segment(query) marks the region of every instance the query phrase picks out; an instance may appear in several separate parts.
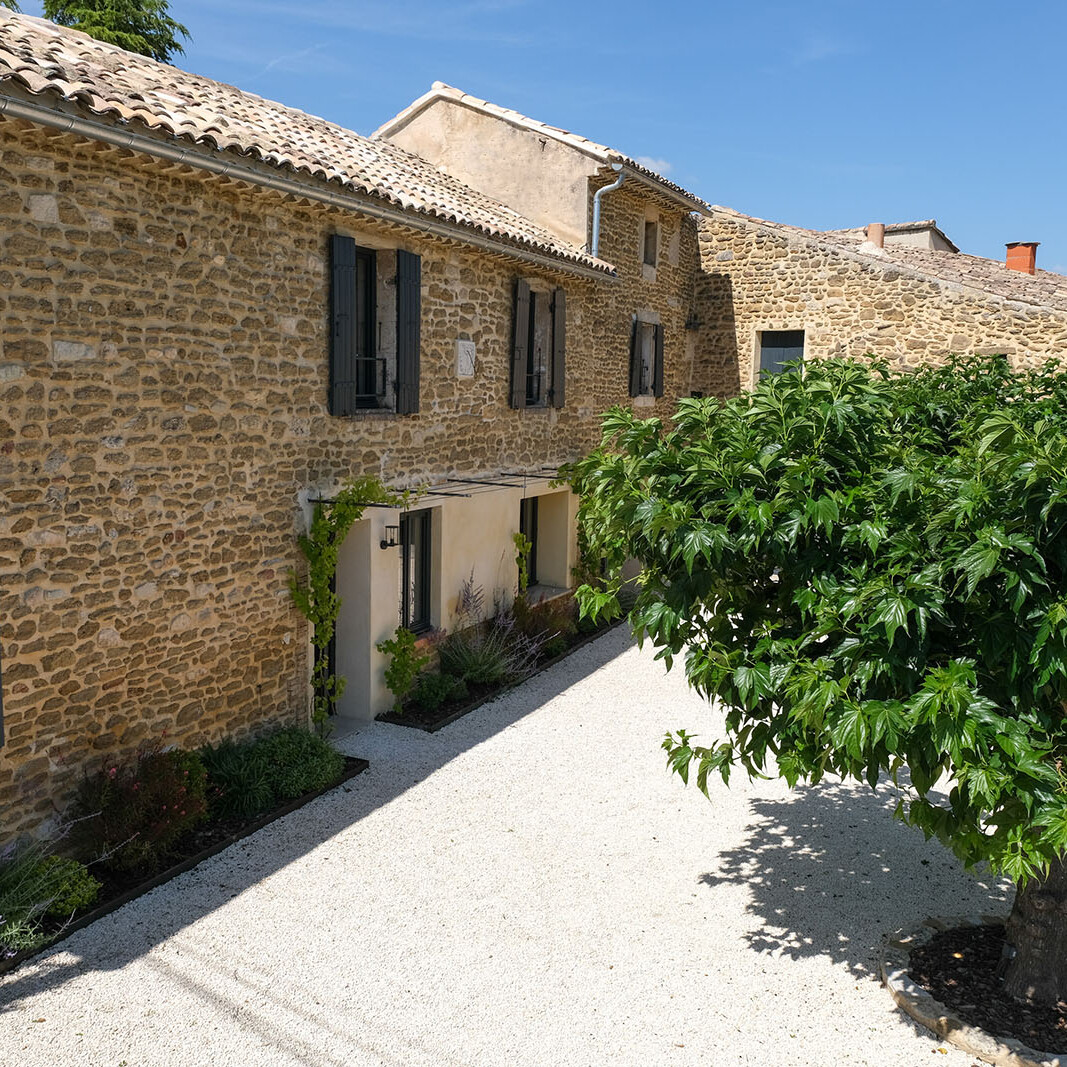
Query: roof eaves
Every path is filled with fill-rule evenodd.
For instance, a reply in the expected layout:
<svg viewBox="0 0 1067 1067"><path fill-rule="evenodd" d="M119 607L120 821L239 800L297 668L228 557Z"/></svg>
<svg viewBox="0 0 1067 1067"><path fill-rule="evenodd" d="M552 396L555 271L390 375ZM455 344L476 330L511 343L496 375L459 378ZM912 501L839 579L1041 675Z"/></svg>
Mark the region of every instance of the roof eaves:
<svg viewBox="0 0 1067 1067"><path fill-rule="evenodd" d="M21 79L0 75L0 117L8 116L73 133L95 140L264 187L358 211L420 231L433 233L568 273L601 278L614 276L616 268L579 250L539 243L502 232L484 223L425 210L399 196L366 184L349 181L322 168L299 167L269 153L221 146L213 139L174 132L161 125L151 126L139 118L124 118L113 106L95 110L78 94L66 98L50 84L36 92ZM11 93L12 87L24 87L25 92Z"/></svg>

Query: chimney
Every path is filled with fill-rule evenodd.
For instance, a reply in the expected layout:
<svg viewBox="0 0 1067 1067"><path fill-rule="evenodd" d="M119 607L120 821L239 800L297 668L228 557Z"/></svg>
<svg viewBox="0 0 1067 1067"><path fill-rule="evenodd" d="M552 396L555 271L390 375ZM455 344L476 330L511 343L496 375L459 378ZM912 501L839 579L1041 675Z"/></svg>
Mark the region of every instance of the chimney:
<svg viewBox="0 0 1067 1067"><path fill-rule="evenodd" d="M1039 242L1014 242L1006 244L1006 267L1011 270L1023 272L1031 275L1035 274L1036 252Z"/></svg>
<svg viewBox="0 0 1067 1067"><path fill-rule="evenodd" d="M885 225L881 223L872 223L867 226L866 231L866 237L868 242L879 248L884 248Z"/></svg>

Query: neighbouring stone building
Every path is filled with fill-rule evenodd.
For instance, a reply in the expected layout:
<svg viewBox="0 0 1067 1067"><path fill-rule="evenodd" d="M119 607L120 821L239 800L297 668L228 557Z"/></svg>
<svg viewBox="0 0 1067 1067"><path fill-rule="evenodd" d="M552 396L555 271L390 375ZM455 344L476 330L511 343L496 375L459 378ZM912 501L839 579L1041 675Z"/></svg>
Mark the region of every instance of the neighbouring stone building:
<svg viewBox="0 0 1067 1067"><path fill-rule="evenodd" d="M726 397L752 385L762 366L772 371L784 358L881 357L896 366L911 367L956 353L1003 353L1018 365L1033 364L1067 353L1067 276L1033 269L1032 245L1013 246L1030 253L1014 265L961 253L932 221L899 224L865 230L813 231L750 217L716 205L699 224L701 264L696 305L700 325L694 362L694 391Z"/></svg>
<svg viewBox="0 0 1067 1067"><path fill-rule="evenodd" d="M346 539L336 580L345 602L337 632L337 666L349 679L341 714L366 719L389 703L374 645L402 622L416 628L451 626L459 585L471 571L488 594L516 586L514 535L522 525L539 543L537 581L549 591L567 587L575 560L574 498L551 482L558 466L594 444L605 407L633 401L663 414L690 389L692 341L685 328L696 294L698 200L617 153L581 173L589 190L623 172L624 188L603 198L600 257L526 215L384 138L368 140L340 127L29 17L0 11L0 672L3 738L0 754L0 837L38 825L66 798L83 767L157 737L188 746L276 723L308 721L311 660L308 625L291 600L287 576L304 566L297 542L315 503L361 473L425 491L409 512L373 508Z"/></svg>

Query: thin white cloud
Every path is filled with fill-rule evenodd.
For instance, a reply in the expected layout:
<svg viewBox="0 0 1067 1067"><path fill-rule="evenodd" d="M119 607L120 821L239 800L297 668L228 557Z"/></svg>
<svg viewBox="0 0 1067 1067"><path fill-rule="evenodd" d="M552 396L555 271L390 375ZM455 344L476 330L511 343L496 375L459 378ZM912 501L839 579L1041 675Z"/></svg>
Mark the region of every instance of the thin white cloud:
<svg viewBox="0 0 1067 1067"><path fill-rule="evenodd" d="M670 173L672 169L672 165L668 160L664 159L647 156L635 156L635 161L641 165L661 175L666 175Z"/></svg>
<svg viewBox="0 0 1067 1067"><path fill-rule="evenodd" d="M494 16L502 16L528 5L529 0L478 0L452 8L426 4L397 5L394 0L366 0L358 6L343 0L307 0L297 9L287 0L231 0L226 7L230 12L242 10L255 17L298 18L305 25L311 24L337 31L356 32L364 35L518 46L529 46L544 40L531 30L514 31L495 25Z"/></svg>
<svg viewBox="0 0 1067 1067"><path fill-rule="evenodd" d="M854 54L858 49L852 43L839 38L823 35L814 35L805 39L801 46L793 55L793 63L799 66L817 63L842 56Z"/></svg>
<svg viewBox="0 0 1067 1067"><path fill-rule="evenodd" d="M327 47L326 43L321 42L298 51L277 56L270 60L254 77L259 77L273 70L278 69L290 73L303 73L313 69L321 69L320 63L310 64L304 61Z"/></svg>

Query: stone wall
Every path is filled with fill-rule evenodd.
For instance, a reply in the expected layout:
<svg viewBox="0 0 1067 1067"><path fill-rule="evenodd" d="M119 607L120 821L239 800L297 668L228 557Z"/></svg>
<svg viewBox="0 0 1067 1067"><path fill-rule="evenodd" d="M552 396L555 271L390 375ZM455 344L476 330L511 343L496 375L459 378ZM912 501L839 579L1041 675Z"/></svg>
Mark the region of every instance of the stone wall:
<svg viewBox="0 0 1067 1067"><path fill-rule="evenodd" d="M295 540L304 520L299 495L365 472L392 482L424 483L452 473L555 465L580 454L599 438L599 412L628 399L628 315L637 299L657 305L668 321L668 390L689 391L682 332L686 301L666 293L696 261L695 233L681 234L679 260L655 284L581 280L340 212L14 122L4 122L0 162L0 642L6 743L0 750L0 838L37 825L65 801L82 768L159 738L187 747L275 722L307 721L307 627L287 591L287 574L302 565ZM421 413L413 416L371 414L342 420L327 415L328 236L341 231L380 247L401 246L422 255L423 289ZM511 410L507 403L513 283L519 275L567 290L567 400L564 409ZM622 195L606 217L605 256L613 257L631 223L640 206ZM476 342L476 377L456 377L456 342Z"/></svg>
<svg viewBox="0 0 1067 1067"><path fill-rule="evenodd" d="M701 221L699 241L702 266L697 302L700 326L696 355L694 388L710 395L728 396L752 385L758 364L758 334L764 330L805 330L805 358L878 356L899 367L940 360L953 353L1005 353L1018 365L1037 363L1067 350L1067 312L1029 305L948 282L924 277L899 264L846 249L815 236L718 211Z"/></svg>
<svg viewBox="0 0 1067 1067"><path fill-rule="evenodd" d="M632 180L603 197L599 255L617 268L618 279L599 288L596 304L595 348L612 366L621 368L622 403L631 404L628 378L632 322L635 315L664 325L664 396L655 401L648 397L638 398L634 407L642 414L667 418L674 411L678 397L689 396L693 388L696 333L685 326L695 306L699 268L696 218L665 199L657 200L647 187ZM642 267L642 240L646 218L659 221L659 257L655 272ZM620 400L618 389L620 383L616 377L597 386L594 407L599 412ZM592 193L610 179L600 179L590 187L590 219L592 215Z"/></svg>

